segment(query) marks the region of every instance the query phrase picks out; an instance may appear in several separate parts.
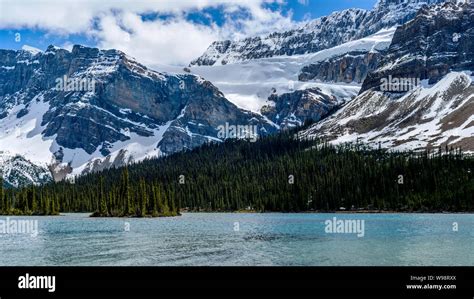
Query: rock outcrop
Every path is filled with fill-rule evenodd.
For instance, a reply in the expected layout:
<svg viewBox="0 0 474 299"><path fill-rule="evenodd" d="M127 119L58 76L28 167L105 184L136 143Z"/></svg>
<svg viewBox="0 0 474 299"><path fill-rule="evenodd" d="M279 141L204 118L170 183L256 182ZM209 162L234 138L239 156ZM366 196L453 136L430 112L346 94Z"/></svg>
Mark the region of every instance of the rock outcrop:
<svg viewBox="0 0 474 299"><path fill-rule="evenodd" d="M474 6L468 0L441 4L422 10L414 20L399 28L388 51L388 55L383 58L379 67L367 76L361 92L357 97L331 116L301 132L301 138L323 138L335 143L359 142L396 150L435 150L446 147L474 152L474 75L473 54ZM400 88L400 78L417 78L418 84L414 84L407 89ZM392 83L387 85L384 79Z"/></svg>
<svg viewBox="0 0 474 299"><path fill-rule="evenodd" d="M403 93L407 88L393 88L386 90L386 80L396 84L393 79L415 79L419 81L427 80L429 85L435 83L452 71L474 70L474 4L469 1L456 3L450 2L421 9L415 19L399 27L395 33L391 45L381 60L378 68L369 74L362 87L360 94L370 89Z"/></svg>
<svg viewBox="0 0 474 299"><path fill-rule="evenodd" d="M237 41L217 41L211 44L202 56L191 62L191 65L222 65L242 61L277 56L313 53L368 36L377 32L381 29L403 24L415 17L417 11L425 5L442 2L445 0L380 0L372 10L351 9L335 12L327 16L311 21L300 27L283 32L275 32L265 36L251 37Z"/></svg>
<svg viewBox="0 0 474 299"><path fill-rule="evenodd" d="M362 84L368 73L376 69L382 56L381 52L372 52L366 53L352 52L341 56L335 57L313 64L304 67L299 75L298 79L301 81L305 81L318 80L326 82L334 82L355 83Z"/></svg>
<svg viewBox="0 0 474 299"><path fill-rule="evenodd" d="M325 94L319 88L312 88L304 90L300 90L280 95L272 95L269 99L273 104L262 107L261 113L280 126L281 129L288 129L303 125L306 121L318 121L324 118L337 109L339 104L336 97Z"/></svg>
<svg viewBox="0 0 474 299"><path fill-rule="evenodd" d="M113 157L120 158L123 163L193 148L211 141L220 141L217 128L221 125L253 125L257 127L257 133L263 135L273 133L277 128L258 114L242 110L227 100L213 84L196 75L162 73L148 69L119 50L101 50L77 45L70 51L51 46L44 52L34 53L27 51L0 50L0 151L23 155L28 160L41 163L42 168L52 165L62 173L65 168L58 169L59 165L65 165L66 169L94 171L93 165L110 165L117 166L117 160L105 164L98 162ZM43 157L39 158L28 146L40 146Z"/></svg>

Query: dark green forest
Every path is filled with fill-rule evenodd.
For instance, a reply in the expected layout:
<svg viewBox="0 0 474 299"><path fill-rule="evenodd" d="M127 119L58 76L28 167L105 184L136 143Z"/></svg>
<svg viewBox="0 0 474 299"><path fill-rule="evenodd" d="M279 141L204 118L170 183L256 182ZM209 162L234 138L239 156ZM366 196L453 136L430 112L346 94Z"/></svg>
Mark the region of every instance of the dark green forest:
<svg viewBox="0 0 474 299"><path fill-rule="evenodd" d="M148 160L123 168L113 169L76 178L74 183L64 181L19 189L0 189L0 209L3 214L54 215L60 212L91 212L95 216L131 216L138 217L179 215L179 211L222 211L288 212L354 210L381 210L407 212L474 211L474 158L459 151L445 148L423 153L391 152L381 149L370 149L363 145L332 146L317 140L298 141L290 131L260 139L254 143L238 140L229 140L223 143L210 143L196 149L175 154L164 158Z"/></svg>

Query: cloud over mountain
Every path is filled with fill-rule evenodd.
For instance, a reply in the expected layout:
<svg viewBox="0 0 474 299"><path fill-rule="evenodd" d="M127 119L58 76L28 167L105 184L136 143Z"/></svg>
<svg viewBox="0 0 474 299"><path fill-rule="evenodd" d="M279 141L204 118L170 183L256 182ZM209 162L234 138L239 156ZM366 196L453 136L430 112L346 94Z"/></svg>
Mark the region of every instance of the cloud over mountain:
<svg viewBox="0 0 474 299"><path fill-rule="evenodd" d="M52 0L38 1L27 0L23 1L3 0L0 3L0 29L36 29L59 36L81 35L91 40L100 47L120 49L138 58L145 63L178 64L185 64L203 52L213 40L235 39L250 35L261 34L292 26L291 10L284 13L279 7L287 5L283 0L209 0L157 1L102 1L98 0L64 1L61 5Z"/></svg>

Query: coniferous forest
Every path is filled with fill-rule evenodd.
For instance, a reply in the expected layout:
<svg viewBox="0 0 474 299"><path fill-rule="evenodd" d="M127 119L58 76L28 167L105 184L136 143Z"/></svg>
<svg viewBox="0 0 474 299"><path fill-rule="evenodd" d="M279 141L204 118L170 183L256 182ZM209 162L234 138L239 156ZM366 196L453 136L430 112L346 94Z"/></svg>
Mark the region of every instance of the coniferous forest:
<svg viewBox="0 0 474 299"><path fill-rule="evenodd" d="M429 153L388 152L382 149L371 149L362 145L332 146L317 140L297 141L291 131L260 139L254 143L238 140L229 140L221 144L211 143L190 151L182 152L164 158L148 160L122 168L112 169L76 178L74 183L65 181L39 186L32 186L20 189L0 188L1 214L53 215L63 212L91 212L95 216L116 216L135 217L176 216L182 211L213 211L230 212L234 211L279 212L328 211L344 210L348 211L381 210L407 212L474 211L474 157L462 154L461 150L437 149Z"/></svg>

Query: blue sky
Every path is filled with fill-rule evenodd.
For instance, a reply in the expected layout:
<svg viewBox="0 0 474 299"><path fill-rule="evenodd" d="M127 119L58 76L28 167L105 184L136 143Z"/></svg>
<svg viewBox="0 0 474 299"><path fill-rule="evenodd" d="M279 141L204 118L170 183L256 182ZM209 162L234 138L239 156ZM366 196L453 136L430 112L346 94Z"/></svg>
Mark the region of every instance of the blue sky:
<svg viewBox="0 0 474 299"><path fill-rule="evenodd" d="M42 2L31 0L0 0L0 49L20 49L24 44L44 50L50 44L70 49L74 43L105 48L118 48L150 63L155 62L165 64L184 64L204 51L214 39L236 39L278 30L284 30L296 25L300 22L329 14L334 11L353 8L371 9L377 0L245 0L203 0L199 2L192 0L139 0L131 1L117 0L113 1L95 0L46 0Z"/></svg>
<svg viewBox="0 0 474 299"><path fill-rule="evenodd" d="M294 18L297 20L302 20L308 13L311 18L316 18L322 16L328 15L332 12L342 10L349 8L355 8L370 9L374 6L377 1L375 0L313 0L309 0L307 5L301 5L295 1L291 1L290 5L294 12Z"/></svg>

